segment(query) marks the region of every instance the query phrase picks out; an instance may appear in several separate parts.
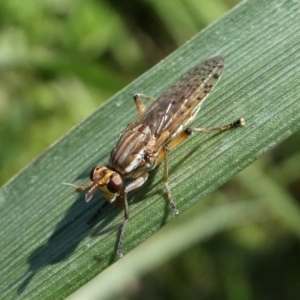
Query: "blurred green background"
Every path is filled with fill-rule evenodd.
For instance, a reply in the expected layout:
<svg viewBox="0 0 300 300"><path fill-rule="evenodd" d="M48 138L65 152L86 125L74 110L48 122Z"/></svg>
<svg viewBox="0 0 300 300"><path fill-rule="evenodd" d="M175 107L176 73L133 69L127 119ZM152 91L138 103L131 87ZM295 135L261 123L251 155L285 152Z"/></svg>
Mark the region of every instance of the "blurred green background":
<svg viewBox="0 0 300 300"><path fill-rule="evenodd" d="M102 103L119 90L165 57L206 26L221 16L240 1L233 0L212 0L134 1L58 0L0 1L0 185L2 185L71 128L90 114ZM300 249L298 239L283 225L274 221L221 234L191 249L130 286L121 297L133 299L232 299L300 299ZM299 174L300 152L300 133L287 140L255 163L255 168L248 168L215 193L205 198L202 203L214 203L254 198L256 194L242 184L242 177L256 178L258 170L271 185L279 186L284 194L300 202L300 178Z"/></svg>
<svg viewBox="0 0 300 300"><path fill-rule="evenodd" d="M238 1L229 0L199 1L195 0L177 1L126 1L66 0L25 0L0 1L0 134L1 138L0 157L0 186L5 182L73 126L90 114L100 104L169 54L207 25L222 15Z"/></svg>

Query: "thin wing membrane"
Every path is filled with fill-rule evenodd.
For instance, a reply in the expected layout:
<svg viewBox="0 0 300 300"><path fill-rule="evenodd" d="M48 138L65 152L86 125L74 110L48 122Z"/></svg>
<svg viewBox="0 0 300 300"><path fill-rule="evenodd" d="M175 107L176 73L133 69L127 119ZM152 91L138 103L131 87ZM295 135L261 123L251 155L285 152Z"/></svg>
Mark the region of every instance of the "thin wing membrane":
<svg viewBox="0 0 300 300"><path fill-rule="evenodd" d="M193 120L208 94L217 82L221 75L224 69L224 59L221 57L214 57L196 66L180 77L180 79L171 86L164 92L159 97L156 101L147 108L145 112L129 125L127 129L132 129L141 124L145 124L149 126L153 134L158 138L164 133L165 140L160 139L160 143L165 143L176 136L178 134Z"/></svg>

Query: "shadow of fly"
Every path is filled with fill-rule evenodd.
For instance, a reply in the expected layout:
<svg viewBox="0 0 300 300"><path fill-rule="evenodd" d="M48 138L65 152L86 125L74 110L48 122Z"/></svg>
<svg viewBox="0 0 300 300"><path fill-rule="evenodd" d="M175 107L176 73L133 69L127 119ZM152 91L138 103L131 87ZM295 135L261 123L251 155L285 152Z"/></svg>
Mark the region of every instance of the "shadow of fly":
<svg viewBox="0 0 300 300"><path fill-rule="evenodd" d="M170 208L173 215L179 214L170 190L168 178L168 152L180 144L189 136L195 132L211 133L225 131L244 124L244 119L240 118L227 125L209 129L188 127L197 114L207 96L218 81L224 70L224 59L220 57L213 57L199 64L184 74L156 100L143 94L134 94L134 100L138 113L138 117L130 123L120 137L115 147L111 153L108 166L96 165L90 171L90 182L76 188L75 192L79 193L88 189L84 199L89 202L98 188L109 203L116 201L124 204L124 219L120 231L116 253L119 257L123 256L122 249L125 233L129 218L128 193L140 187L146 182L149 172L164 161L164 170L163 181L167 192ZM126 178L133 179L128 185L122 184ZM150 101L150 105L146 108L141 100Z"/></svg>

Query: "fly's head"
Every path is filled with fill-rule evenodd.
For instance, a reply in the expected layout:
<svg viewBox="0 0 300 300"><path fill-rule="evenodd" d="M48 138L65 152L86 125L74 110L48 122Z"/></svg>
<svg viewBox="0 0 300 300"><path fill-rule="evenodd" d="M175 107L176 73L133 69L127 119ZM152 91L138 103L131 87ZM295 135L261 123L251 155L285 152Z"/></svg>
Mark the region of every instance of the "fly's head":
<svg viewBox="0 0 300 300"><path fill-rule="evenodd" d="M90 172L90 176L91 182L90 182L79 187L74 191L79 193L87 189L89 189L85 196L85 200L88 202L93 196L98 189L100 190L103 196L107 201L112 202L117 198L121 191L123 186L123 180L119 173L109 169L103 165L97 165L92 168Z"/></svg>

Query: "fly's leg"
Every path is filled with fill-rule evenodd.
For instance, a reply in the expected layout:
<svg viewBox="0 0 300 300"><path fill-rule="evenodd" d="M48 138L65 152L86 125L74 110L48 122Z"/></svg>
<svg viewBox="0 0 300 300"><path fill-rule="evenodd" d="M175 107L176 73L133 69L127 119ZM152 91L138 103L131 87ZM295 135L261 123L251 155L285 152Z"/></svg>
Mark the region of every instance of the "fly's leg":
<svg viewBox="0 0 300 300"><path fill-rule="evenodd" d="M180 133L180 134L167 144L167 149L170 150L174 149L176 147L180 144L194 132L212 133L226 131L232 129L236 127L245 125L245 123L244 118L240 118L229 124L214 128L209 129L203 128L188 128L184 131ZM160 154L158 158L158 163L162 162L163 158L165 157Z"/></svg>
<svg viewBox="0 0 300 300"><path fill-rule="evenodd" d="M175 147L177 145L184 141L190 134L190 133L184 131L180 134L166 146L165 146L160 150L159 155L157 159L157 164L160 164L163 160L164 162L164 175L163 180L167 193L170 208L173 215L177 215L179 212L176 207L175 203L172 196L171 190L169 186L168 175L168 151Z"/></svg>
<svg viewBox="0 0 300 300"><path fill-rule="evenodd" d="M174 215L179 213L173 200L173 199L169 185L168 176L168 151L172 150L173 149L180 144L194 132L200 132L209 133L225 131L245 124L244 118L240 118L235 121L227 125L226 125L219 127L209 129L201 128L188 128L171 141L166 146L162 148L157 159L157 164L160 164L163 160L164 162L164 177L163 179L167 192L171 210Z"/></svg>
<svg viewBox="0 0 300 300"><path fill-rule="evenodd" d="M236 127L245 125L245 121L244 118L240 118L236 120L229 124L218 127L208 129L204 128L187 128L186 131L188 131L190 133L196 132L211 133L226 131Z"/></svg>
<svg viewBox="0 0 300 300"><path fill-rule="evenodd" d="M116 254L120 257L123 257L122 250L123 243L126 229L129 219L129 208L127 199L127 195L129 192L134 190L138 188L143 185L146 181L148 177L148 173L145 173L140 177L136 179L125 187L123 194L122 194L124 206L124 220L121 227Z"/></svg>
<svg viewBox="0 0 300 300"><path fill-rule="evenodd" d="M209 129L201 128L188 128L171 141L164 147L160 151L159 155L157 159L157 165L163 161L164 161L164 177L163 179L167 192L171 210L173 214L178 214L170 189L168 179L168 168L167 153L181 143L190 135L194 132L201 132L208 133L225 131L245 124L244 118L239 118L239 119L227 125L219 127ZM143 185L146 181L148 177L148 173L145 173L140 177L135 180L126 186L122 196L124 204L124 220L121 229L116 253L119 257L123 257L122 249L124 238L125 233L129 218L129 210L127 198L127 194L131 191L136 189ZM135 99L137 107L139 113L143 113L144 107L140 100L142 98L146 97L148 98L144 98L150 101L154 100L149 100L148 97L140 94L136 94Z"/></svg>
<svg viewBox="0 0 300 300"><path fill-rule="evenodd" d="M165 147L164 147L162 151L164 151L164 174L163 181L165 185L167 192L170 208L173 215L177 215L179 212L176 207L175 203L173 199L169 185L168 176L168 151L169 149Z"/></svg>
<svg viewBox="0 0 300 300"><path fill-rule="evenodd" d="M156 100L148 96L143 94L138 93L134 95L134 98L135 104L137 108L139 115L143 114L146 108L142 102L141 99L144 99L152 103Z"/></svg>

